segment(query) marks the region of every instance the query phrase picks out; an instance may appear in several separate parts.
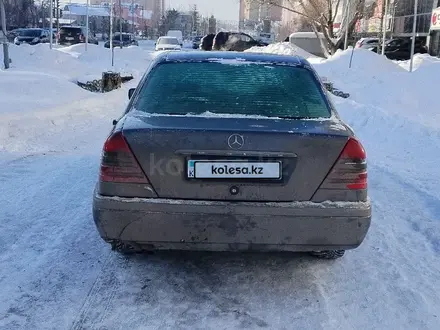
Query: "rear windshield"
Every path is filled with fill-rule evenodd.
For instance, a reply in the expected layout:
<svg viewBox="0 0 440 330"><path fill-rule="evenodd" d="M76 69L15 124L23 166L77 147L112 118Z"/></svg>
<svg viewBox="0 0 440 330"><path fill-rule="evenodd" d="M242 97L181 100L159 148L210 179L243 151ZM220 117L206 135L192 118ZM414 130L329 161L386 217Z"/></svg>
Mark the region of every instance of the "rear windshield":
<svg viewBox="0 0 440 330"><path fill-rule="evenodd" d="M179 43L179 41L175 38L161 38L158 40L158 44L167 44L178 45Z"/></svg>
<svg viewBox="0 0 440 330"><path fill-rule="evenodd" d="M72 34L72 33L76 34L80 34L82 32L81 29L82 28L60 28L60 34Z"/></svg>
<svg viewBox="0 0 440 330"><path fill-rule="evenodd" d="M198 115L206 113L223 114L254 115L287 118L309 118L330 117L330 111L324 99L323 93L311 72L305 69L288 66L280 66L261 64L243 64L239 62L224 63L218 62L188 63L169 63L161 64L151 71L146 82L142 88L134 106L137 110L149 113L183 115L189 114Z"/></svg>
<svg viewBox="0 0 440 330"><path fill-rule="evenodd" d="M122 40L125 41L129 41L130 39L130 35L126 34L122 34ZM121 38L121 34L116 34L113 36L113 40L120 40Z"/></svg>

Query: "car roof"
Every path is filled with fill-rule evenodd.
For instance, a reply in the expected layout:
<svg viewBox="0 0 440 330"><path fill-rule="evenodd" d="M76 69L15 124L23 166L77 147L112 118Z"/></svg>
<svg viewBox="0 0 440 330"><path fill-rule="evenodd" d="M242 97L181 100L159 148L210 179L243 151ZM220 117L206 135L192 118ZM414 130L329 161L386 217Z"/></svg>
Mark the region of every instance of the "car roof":
<svg viewBox="0 0 440 330"><path fill-rule="evenodd" d="M229 52L220 51L200 52L187 52L167 52L156 57L154 61L157 64L171 62L214 62L223 60L227 61L231 61L235 60L251 62L265 62L273 64L288 65L310 68L310 65L306 59L296 55L295 56L285 55L279 55L260 53Z"/></svg>

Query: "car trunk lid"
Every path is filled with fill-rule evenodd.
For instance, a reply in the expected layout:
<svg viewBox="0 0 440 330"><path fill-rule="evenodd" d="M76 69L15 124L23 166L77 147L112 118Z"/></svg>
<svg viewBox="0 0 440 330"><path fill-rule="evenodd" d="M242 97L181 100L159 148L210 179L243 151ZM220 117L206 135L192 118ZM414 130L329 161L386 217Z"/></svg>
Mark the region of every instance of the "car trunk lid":
<svg viewBox="0 0 440 330"><path fill-rule="evenodd" d="M338 119L308 120L265 119L175 116L151 116L135 112L135 115L127 115L123 127L123 134L134 155L160 198L209 200L264 201L305 201L310 200L334 164L344 147L351 133Z"/></svg>

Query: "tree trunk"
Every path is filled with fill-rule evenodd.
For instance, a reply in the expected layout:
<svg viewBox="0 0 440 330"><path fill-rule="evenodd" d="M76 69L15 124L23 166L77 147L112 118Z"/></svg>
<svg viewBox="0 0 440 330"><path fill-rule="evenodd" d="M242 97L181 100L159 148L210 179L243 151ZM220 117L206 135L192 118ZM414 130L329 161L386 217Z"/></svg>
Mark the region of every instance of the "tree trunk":
<svg viewBox="0 0 440 330"><path fill-rule="evenodd" d="M121 77L119 73L111 72L103 72L102 77L102 92L108 92L121 87L121 81L122 83Z"/></svg>

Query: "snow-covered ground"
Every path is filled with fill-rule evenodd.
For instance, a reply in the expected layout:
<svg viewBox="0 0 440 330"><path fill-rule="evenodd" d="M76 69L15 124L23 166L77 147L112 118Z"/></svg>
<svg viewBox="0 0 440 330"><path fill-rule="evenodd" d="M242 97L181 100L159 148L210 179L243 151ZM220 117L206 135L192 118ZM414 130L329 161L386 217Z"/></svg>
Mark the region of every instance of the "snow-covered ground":
<svg viewBox="0 0 440 330"><path fill-rule="evenodd" d="M319 73L351 96L347 99L332 98L341 115L355 130L366 147L369 160L370 195L374 206L372 227L363 245L335 262L327 262L303 255L277 254L164 253L126 258L115 253L98 237L91 215L91 196L97 176L101 148L112 121L120 115L127 100L128 87L134 86L152 58L152 44L144 43L140 47L118 50L115 58L116 68L134 73L136 78L120 90L101 95L84 91L73 83L79 77L98 74L109 68L110 54L102 48L90 47L87 53L79 46L50 51L44 45L35 47L11 46L13 69L0 72L0 300L0 329L230 329L234 328L303 329L440 329L440 192L438 185L440 174L440 120L435 91L440 70L440 62L429 57L418 58L415 72L408 73L406 63L394 63L370 52L355 50L351 70L347 67L351 51L341 52L325 62L311 60ZM294 55L278 44L265 51Z"/></svg>

